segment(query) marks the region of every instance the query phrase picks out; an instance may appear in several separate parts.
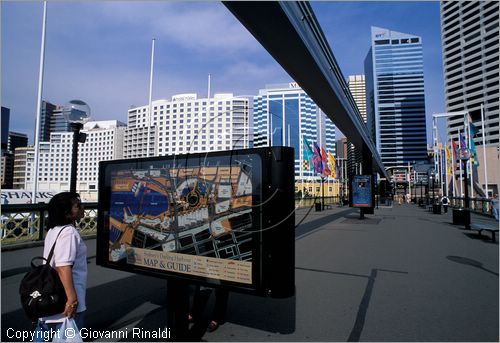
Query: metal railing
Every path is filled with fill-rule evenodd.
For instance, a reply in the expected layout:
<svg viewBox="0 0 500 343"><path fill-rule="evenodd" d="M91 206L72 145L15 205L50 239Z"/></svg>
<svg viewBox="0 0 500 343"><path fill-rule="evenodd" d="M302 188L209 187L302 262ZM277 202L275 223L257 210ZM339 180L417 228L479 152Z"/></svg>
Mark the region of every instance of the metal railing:
<svg viewBox="0 0 500 343"><path fill-rule="evenodd" d="M1 212L0 241L2 245L8 245L28 242L39 241L43 240L45 236L45 223L47 215L47 204L42 203L38 204L20 204L2 205ZM97 203L83 203L84 209L84 216L77 224L82 237L91 237L95 235L97 230Z"/></svg>
<svg viewBox="0 0 500 343"><path fill-rule="evenodd" d="M493 216L491 199L479 198L469 198L469 204L471 211L477 213L486 215ZM450 197L450 206L453 208L463 208L465 204L464 198L460 197Z"/></svg>
<svg viewBox="0 0 500 343"><path fill-rule="evenodd" d="M311 207L315 205L315 203L322 203L322 198L320 197L303 197L305 198L296 197L295 200L295 207L298 208L307 207ZM340 196L325 196L324 199L324 204L327 205L339 205Z"/></svg>

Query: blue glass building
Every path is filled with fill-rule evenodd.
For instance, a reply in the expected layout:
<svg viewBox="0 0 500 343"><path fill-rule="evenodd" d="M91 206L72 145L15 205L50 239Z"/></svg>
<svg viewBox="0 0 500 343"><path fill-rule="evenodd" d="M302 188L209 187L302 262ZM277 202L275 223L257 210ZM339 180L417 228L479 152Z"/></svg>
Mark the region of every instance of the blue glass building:
<svg viewBox="0 0 500 343"><path fill-rule="evenodd" d="M385 167L404 165L410 162L427 160L427 148L423 61L422 40L418 36L401 33L382 28L372 27L371 32L371 38L372 44L365 60L368 126L370 130Z"/></svg>
<svg viewBox="0 0 500 343"><path fill-rule="evenodd" d="M303 149L302 142L305 137L311 144L315 142L330 152L335 156L335 127L332 121L327 117L304 91L295 83L291 83L283 85L270 85L263 89L259 90L259 95L254 98L254 109L253 113L254 125L254 147L279 146L289 146L295 149L295 175L296 181L305 178L310 179L314 176L312 170L303 170Z"/></svg>

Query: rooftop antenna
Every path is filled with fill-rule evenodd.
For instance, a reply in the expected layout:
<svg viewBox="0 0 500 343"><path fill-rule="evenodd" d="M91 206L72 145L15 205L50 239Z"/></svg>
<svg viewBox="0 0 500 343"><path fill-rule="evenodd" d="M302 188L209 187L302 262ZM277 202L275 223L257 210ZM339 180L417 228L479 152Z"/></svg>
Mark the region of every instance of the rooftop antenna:
<svg viewBox="0 0 500 343"><path fill-rule="evenodd" d="M151 61L150 77L149 92L149 106L148 127L147 132L146 153L146 157L149 157L150 135L151 124L152 112L152 97L153 77L154 55L155 42L155 38L152 39Z"/></svg>

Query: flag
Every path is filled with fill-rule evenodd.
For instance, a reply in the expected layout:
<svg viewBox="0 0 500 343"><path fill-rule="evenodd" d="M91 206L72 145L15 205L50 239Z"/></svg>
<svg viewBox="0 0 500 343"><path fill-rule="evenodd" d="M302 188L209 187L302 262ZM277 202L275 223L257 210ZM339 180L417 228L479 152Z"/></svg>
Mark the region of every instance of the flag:
<svg viewBox="0 0 500 343"><path fill-rule="evenodd" d="M319 147L315 141L313 144L313 164L314 172L322 175L324 170L323 163L321 155L321 151Z"/></svg>
<svg viewBox="0 0 500 343"><path fill-rule="evenodd" d="M311 148L311 146L306 137L304 135L303 140L303 158L307 165L307 169L311 169L310 168L313 164L312 162L313 152Z"/></svg>
<svg viewBox="0 0 500 343"><path fill-rule="evenodd" d="M445 146L445 156L446 174L448 175L452 175L453 173L453 171L452 166L454 165L452 161L452 154L451 154L449 149L448 146Z"/></svg>
<svg viewBox="0 0 500 343"><path fill-rule="evenodd" d="M330 174L333 178L337 178L338 173L337 172L336 160L334 156L333 156L329 151L327 155L328 157L328 162L331 172L331 174Z"/></svg>
<svg viewBox="0 0 500 343"><path fill-rule="evenodd" d="M467 144L465 138L461 132L459 134L460 149L465 149L467 148Z"/></svg>
<svg viewBox="0 0 500 343"><path fill-rule="evenodd" d="M477 134L478 130L478 129L473 123L469 123L469 130L471 137L473 137Z"/></svg>
<svg viewBox="0 0 500 343"><path fill-rule="evenodd" d="M331 170L328 165L327 160L327 155L325 150L322 146L321 148L321 156L323 167L323 171L322 175L326 177L330 176L331 174Z"/></svg>
<svg viewBox="0 0 500 343"><path fill-rule="evenodd" d="M452 152L451 152L453 164L453 170L456 170L457 168L456 164L457 162L457 147L454 140L452 138L451 142L452 146Z"/></svg>
<svg viewBox="0 0 500 343"><path fill-rule="evenodd" d="M304 159L302 165L303 170L309 170L309 165L308 161Z"/></svg>

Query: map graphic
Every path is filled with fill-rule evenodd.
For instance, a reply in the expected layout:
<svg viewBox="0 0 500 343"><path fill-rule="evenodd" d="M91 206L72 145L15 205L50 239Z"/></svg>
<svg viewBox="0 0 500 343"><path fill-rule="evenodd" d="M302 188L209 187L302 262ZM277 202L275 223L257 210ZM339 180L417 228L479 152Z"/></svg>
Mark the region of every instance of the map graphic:
<svg viewBox="0 0 500 343"><path fill-rule="evenodd" d="M126 259L130 263L157 268L163 266L167 270L179 271L207 277L218 277L225 280L251 283L252 237L252 164L238 161L224 165L185 167L172 167L168 166L139 169L117 170L111 172L111 188L109 214L109 260L114 262ZM187 260L179 254L186 256L190 265L186 267L178 267L173 262ZM216 259L227 260L215 266ZM148 258L154 252L155 262ZM135 257L130 255L135 251Z"/></svg>

